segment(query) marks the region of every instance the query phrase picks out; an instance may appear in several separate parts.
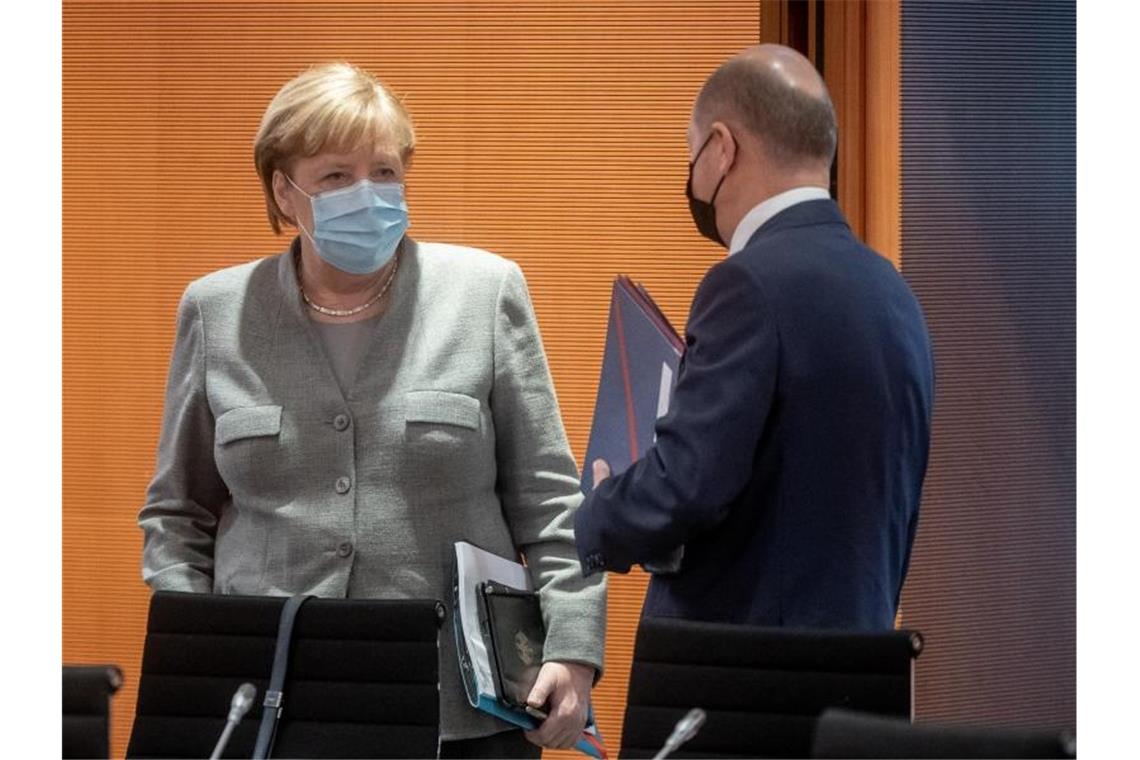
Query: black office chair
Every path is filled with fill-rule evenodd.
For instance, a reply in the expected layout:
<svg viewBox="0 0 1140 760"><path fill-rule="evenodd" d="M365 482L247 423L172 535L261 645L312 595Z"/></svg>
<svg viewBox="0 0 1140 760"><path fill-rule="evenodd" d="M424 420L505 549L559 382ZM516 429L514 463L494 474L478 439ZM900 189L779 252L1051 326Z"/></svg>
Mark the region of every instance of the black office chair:
<svg viewBox="0 0 1140 760"><path fill-rule="evenodd" d="M272 752L272 757L436 757L439 739L438 639L443 607L433 600L353 600L312 598L300 608L293 630L291 653L284 689L284 707ZM286 598L157 592L151 602L135 718L127 757L208 758L224 726L233 693L246 680L258 687L254 707L233 733L224 757L252 756L265 692L272 668L278 623Z"/></svg>
<svg viewBox="0 0 1140 760"><path fill-rule="evenodd" d="M983 728L947 727L912 723L908 721L841 709L829 709L823 713L818 723L812 754L816 758L1073 758L1076 754L1075 736L1066 732L1054 732Z"/></svg>
<svg viewBox="0 0 1140 760"><path fill-rule="evenodd" d="M108 758L110 754L110 710L111 698L121 687L123 680L120 669L113 665L77 666L64 665L62 679L62 758Z"/></svg>
<svg viewBox="0 0 1140 760"><path fill-rule="evenodd" d="M766 628L655 618L642 619L637 635L621 744L622 758L651 758L665 743L677 721L695 706L704 709L708 719L695 737L671 756L676 757L809 757L817 718L827 707L840 706L910 719L913 711L913 663L923 647L921 635L916 632L857 633Z"/></svg>

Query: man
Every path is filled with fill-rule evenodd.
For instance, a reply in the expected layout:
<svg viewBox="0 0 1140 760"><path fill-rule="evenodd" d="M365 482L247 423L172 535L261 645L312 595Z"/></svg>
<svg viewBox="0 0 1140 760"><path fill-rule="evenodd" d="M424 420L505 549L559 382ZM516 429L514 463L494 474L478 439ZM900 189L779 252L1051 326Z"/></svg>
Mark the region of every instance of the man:
<svg viewBox="0 0 1140 760"><path fill-rule="evenodd" d="M679 572L653 576L642 614L775 626L885 630L892 627L914 537L929 445L933 381L931 346L920 307L893 265L857 240L827 190L837 131L827 88L808 60L787 47L760 44L728 60L706 82L695 103L688 131L690 162L687 195L698 231L728 248L728 257L710 269L695 293L687 327L686 346L669 413L658 422L656 444L626 472L611 478L605 461L592 462L596 486L576 515L576 537L584 573L628 570L632 564L659 560L684 546Z"/></svg>

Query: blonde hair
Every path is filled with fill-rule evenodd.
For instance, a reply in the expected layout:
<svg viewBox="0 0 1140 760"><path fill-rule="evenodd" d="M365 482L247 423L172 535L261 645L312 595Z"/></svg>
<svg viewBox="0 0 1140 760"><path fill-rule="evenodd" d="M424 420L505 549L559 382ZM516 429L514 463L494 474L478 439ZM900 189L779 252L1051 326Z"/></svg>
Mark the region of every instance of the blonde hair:
<svg viewBox="0 0 1140 760"><path fill-rule="evenodd" d="M254 143L254 160L264 193L269 221L274 232L280 234L282 221L292 224L292 220L279 208L274 196L272 184L274 172L280 170L288 174L295 159L312 156L324 151L350 152L363 145L383 142L394 144L405 165L415 149L415 134L411 118L399 100L373 75L349 63L332 63L313 67L282 86L265 111Z"/></svg>

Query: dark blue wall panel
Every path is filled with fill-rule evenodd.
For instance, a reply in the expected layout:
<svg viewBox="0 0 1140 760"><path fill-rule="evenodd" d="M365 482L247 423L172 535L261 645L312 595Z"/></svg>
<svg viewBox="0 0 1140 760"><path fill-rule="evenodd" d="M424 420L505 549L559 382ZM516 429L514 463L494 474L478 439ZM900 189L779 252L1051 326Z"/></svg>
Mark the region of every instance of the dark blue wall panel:
<svg viewBox="0 0 1140 760"><path fill-rule="evenodd" d="M904 626L925 632L928 647L919 661L916 698L918 720L1075 728L1076 660L1075 238L1076 14L1073 2L903 2L902 8L902 268L926 311L934 343L937 372L934 438L918 537L903 600Z"/></svg>

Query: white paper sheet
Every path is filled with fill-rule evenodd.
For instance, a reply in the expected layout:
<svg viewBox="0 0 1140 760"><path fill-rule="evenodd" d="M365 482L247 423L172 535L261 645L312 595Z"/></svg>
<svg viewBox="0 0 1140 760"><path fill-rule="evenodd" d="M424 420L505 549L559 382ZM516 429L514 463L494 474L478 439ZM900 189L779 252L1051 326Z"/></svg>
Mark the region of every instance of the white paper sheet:
<svg viewBox="0 0 1140 760"><path fill-rule="evenodd" d="M459 615L478 690L480 694L494 695L495 691L488 655L480 629L476 594L478 585L486 581L495 581L514 588L531 590L529 575L523 565L483 550L467 542L456 542L457 573L459 586Z"/></svg>

